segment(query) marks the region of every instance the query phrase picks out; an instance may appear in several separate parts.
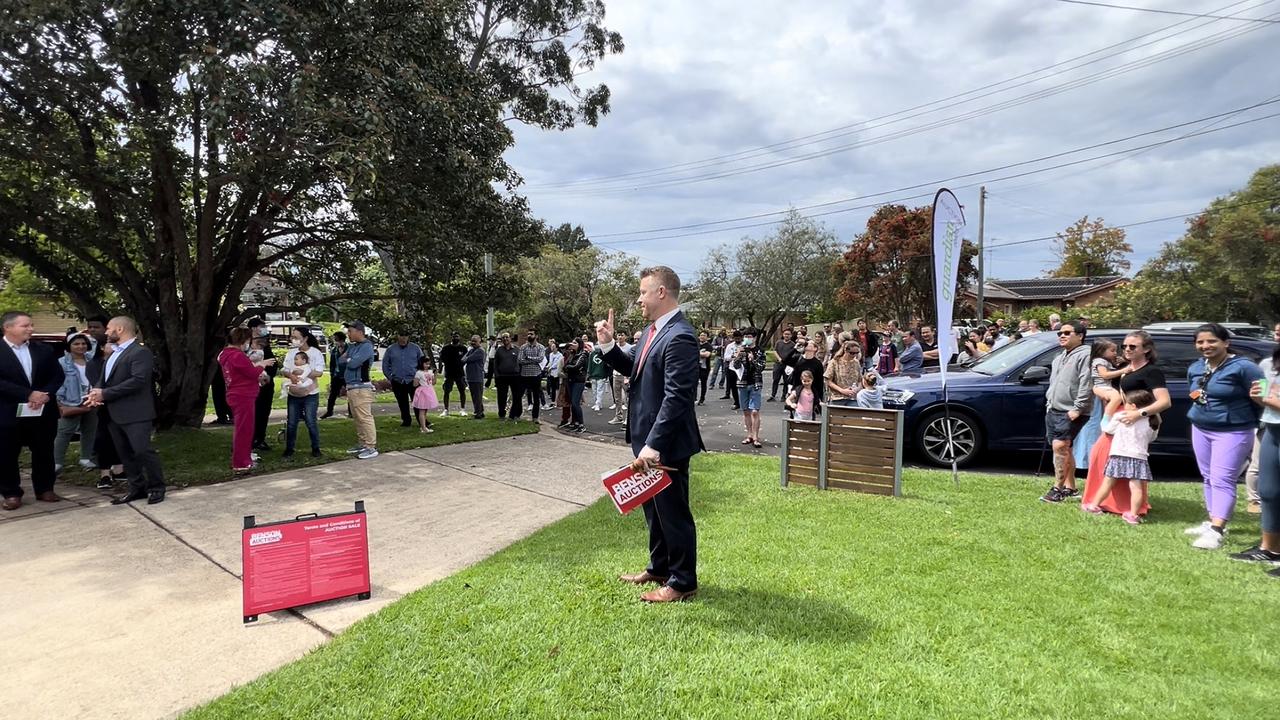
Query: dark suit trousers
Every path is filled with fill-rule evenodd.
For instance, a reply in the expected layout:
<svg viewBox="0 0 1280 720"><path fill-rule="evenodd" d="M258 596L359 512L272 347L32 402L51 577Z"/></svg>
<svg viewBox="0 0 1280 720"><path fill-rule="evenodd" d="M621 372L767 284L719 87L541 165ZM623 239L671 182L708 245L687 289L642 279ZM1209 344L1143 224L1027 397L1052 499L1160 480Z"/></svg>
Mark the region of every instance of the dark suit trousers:
<svg viewBox="0 0 1280 720"><path fill-rule="evenodd" d="M57 419L39 418L17 418L14 426L0 431L0 495L6 498L23 496L23 491L20 484L19 456L23 446L31 451L33 489L36 495L53 490L55 481L54 462L54 440L57 434ZM6 405L11 411L16 412L14 405Z"/></svg>
<svg viewBox="0 0 1280 720"><path fill-rule="evenodd" d="M647 569L651 574L670 578L669 585L682 593L697 589L696 556L696 528L689 504L689 470L690 460L687 458L677 463L667 463L675 470L669 473L673 484L642 505L649 530L650 561Z"/></svg>
<svg viewBox="0 0 1280 720"><path fill-rule="evenodd" d="M141 491L161 490L165 487L163 471L158 455L151 445L152 421L144 421L124 424L110 423L110 431L117 450L121 456L129 482L129 492Z"/></svg>
<svg viewBox="0 0 1280 720"><path fill-rule="evenodd" d="M409 426L413 424L413 415L411 411L411 399L414 393L415 389L412 382L404 383L392 380L392 390L400 411L402 425ZM464 409L465 407L465 397L464 399Z"/></svg>
<svg viewBox="0 0 1280 720"><path fill-rule="evenodd" d="M331 374L331 381L327 401L327 407L325 415L329 416L333 415L335 402L346 383L343 376Z"/></svg>
<svg viewBox="0 0 1280 720"><path fill-rule="evenodd" d="M255 403L253 444L264 444L275 392L274 378L260 389Z"/></svg>

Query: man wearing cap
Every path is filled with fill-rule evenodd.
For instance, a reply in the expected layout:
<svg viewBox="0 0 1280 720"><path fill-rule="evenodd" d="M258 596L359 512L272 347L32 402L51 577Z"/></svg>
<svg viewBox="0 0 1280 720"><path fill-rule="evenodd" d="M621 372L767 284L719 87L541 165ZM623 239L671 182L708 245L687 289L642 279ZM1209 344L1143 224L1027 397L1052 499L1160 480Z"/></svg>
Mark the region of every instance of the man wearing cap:
<svg viewBox="0 0 1280 720"><path fill-rule="evenodd" d="M411 342L407 333L399 332L395 343L388 347L382 360L382 371L391 383L392 390L398 404L401 415L401 427L409 427L413 424L410 405L415 389L413 384L420 360L425 356L421 348L415 343Z"/></svg>
<svg viewBox="0 0 1280 720"><path fill-rule="evenodd" d="M443 387L443 408L440 415L445 418L449 412L451 390L456 386L459 395L460 415L466 416L467 388L466 374L463 360L468 351L462 342L459 333L453 332L450 341L440 351L440 361L443 367L444 380Z"/></svg>
<svg viewBox="0 0 1280 720"><path fill-rule="evenodd" d="M355 321L345 325L349 342L344 357L346 364L344 378L346 383L348 406L355 425L358 443L347 452L362 460L378 457L376 428L372 412L376 392L370 375L375 353L372 343L368 340L366 327L363 322Z"/></svg>

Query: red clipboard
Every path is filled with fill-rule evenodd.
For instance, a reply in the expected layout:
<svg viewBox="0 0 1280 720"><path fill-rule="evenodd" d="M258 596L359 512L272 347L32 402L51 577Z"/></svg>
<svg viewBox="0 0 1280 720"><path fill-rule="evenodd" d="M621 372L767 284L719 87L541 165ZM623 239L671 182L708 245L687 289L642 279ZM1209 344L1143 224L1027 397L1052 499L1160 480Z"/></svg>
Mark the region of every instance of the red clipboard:
<svg viewBox="0 0 1280 720"><path fill-rule="evenodd" d="M602 475L603 485L620 513L625 515L649 500L668 487L672 482L666 468L662 466L655 466L646 471L637 471L629 465Z"/></svg>

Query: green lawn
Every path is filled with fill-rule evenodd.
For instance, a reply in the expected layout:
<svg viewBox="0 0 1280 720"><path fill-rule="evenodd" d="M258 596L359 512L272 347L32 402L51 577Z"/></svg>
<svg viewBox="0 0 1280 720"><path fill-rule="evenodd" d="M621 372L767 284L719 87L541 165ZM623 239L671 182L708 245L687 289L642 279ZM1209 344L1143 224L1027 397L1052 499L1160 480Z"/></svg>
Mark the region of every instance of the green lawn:
<svg viewBox="0 0 1280 720"><path fill-rule="evenodd" d="M1201 518L1199 485L1155 485L1153 519L1142 528L1035 501L1045 484L1012 477L965 475L957 488L946 473L908 471L903 499L777 486L777 460L704 454L694 464L693 508L699 524L701 592L696 601L676 606L646 606L615 575L644 568L645 534L641 513L623 518L604 500L473 567L420 590L359 623L318 651L186 715L190 718L851 718L1260 718L1274 716L1274 670L1280 666L1280 583L1255 567L1191 548L1181 530ZM1234 550L1257 538L1257 517L1241 515L1228 544Z"/></svg>
<svg viewBox="0 0 1280 720"><path fill-rule="evenodd" d="M231 427L197 429L181 428L158 433L155 446L161 458L170 486L179 487L210 484L235 479L230 469ZM436 446L532 433L538 431L532 422L501 422L493 415L479 421L461 417L441 418L432 413L433 434L422 434L417 427L403 428L398 415L376 416L379 450L383 452ZM296 455L289 460L279 456L283 448L282 423L269 426L267 437L273 451L262 453L261 474L349 459L345 451L357 443L352 420L336 416L320 422L322 457L312 458L305 424L299 423ZM75 473L73 464L60 481L92 486L97 473ZM69 453L69 457L78 457L74 448Z"/></svg>

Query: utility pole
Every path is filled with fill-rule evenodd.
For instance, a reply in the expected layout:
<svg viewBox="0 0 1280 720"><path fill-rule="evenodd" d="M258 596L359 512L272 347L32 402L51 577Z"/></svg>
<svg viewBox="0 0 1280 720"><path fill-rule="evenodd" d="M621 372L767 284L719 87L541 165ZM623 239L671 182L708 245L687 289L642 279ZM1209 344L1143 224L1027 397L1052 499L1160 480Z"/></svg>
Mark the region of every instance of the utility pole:
<svg viewBox="0 0 1280 720"><path fill-rule="evenodd" d="M491 337L496 335L494 327L495 321L494 307L491 305L487 307L486 320L486 342ZM492 255L489 253L485 253L483 258L485 277L491 277L493 273Z"/></svg>
<svg viewBox="0 0 1280 720"><path fill-rule="evenodd" d="M985 186L980 187L977 239L978 258L977 301L977 312L979 325L985 318L985 283L984 260L984 237L985 203L986 194Z"/></svg>

